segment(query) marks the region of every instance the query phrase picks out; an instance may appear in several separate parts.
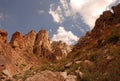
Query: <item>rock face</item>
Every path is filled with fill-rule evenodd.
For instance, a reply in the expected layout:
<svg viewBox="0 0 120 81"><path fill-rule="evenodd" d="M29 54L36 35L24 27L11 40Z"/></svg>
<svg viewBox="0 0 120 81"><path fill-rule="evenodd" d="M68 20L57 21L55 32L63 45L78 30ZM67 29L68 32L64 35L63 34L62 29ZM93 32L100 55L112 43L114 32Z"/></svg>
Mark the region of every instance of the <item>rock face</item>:
<svg viewBox="0 0 120 81"><path fill-rule="evenodd" d="M10 44L12 47L13 48L23 49L26 48L33 48L36 37L36 32L33 30L27 34L23 36L20 32L16 32L14 33L10 42Z"/></svg>
<svg viewBox="0 0 120 81"><path fill-rule="evenodd" d="M4 30L0 30L0 42L7 43L8 41L8 33L5 31Z"/></svg>
<svg viewBox="0 0 120 81"><path fill-rule="evenodd" d="M2 30L0 30L0 72L2 67L3 68L4 67L6 63L4 55L4 51L7 43L8 43L8 39L7 36L8 38L8 33L6 31Z"/></svg>
<svg viewBox="0 0 120 81"><path fill-rule="evenodd" d="M33 53L33 49L36 37L36 32L33 30L31 31L23 37L25 48L29 53Z"/></svg>
<svg viewBox="0 0 120 81"><path fill-rule="evenodd" d="M7 62L6 66L8 71L9 71L11 75L15 75L14 74L23 72L23 71L28 69L33 65L38 63L38 59L33 53L33 48L36 36L36 32L32 30L32 31L25 35L23 35L19 32L16 32L14 33L10 42L7 46L6 44L6 48L4 52L3 52L5 56L6 59L7 57Z"/></svg>
<svg viewBox="0 0 120 81"><path fill-rule="evenodd" d="M58 60L63 58L66 57L69 52L71 52L71 51L73 47L74 46L66 45L68 44L61 42L63 41L53 41L52 44L52 49L56 56L56 60L57 58Z"/></svg>
<svg viewBox="0 0 120 81"><path fill-rule="evenodd" d="M12 36L12 38L10 42L11 46L14 48L23 48L24 46L23 35L19 32L15 32Z"/></svg>
<svg viewBox="0 0 120 81"><path fill-rule="evenodd" d="M37 33L33 30L28 33L24 35L23 35L19 32L18 31L13 34L11 40L9 44L8 41L8 33L6 31L2 30L0 30L0 55L1 55L6 59L8 59L4 62L6 62L6 65L5 65L7 72L8 70L10 75L11 73L11 76L17 73L20 73L24 71L25 70L26 70L35 65L40 64L40 59L42 58L53 61L54 60L56 59L56 56L61 58L66 56L68 52L72 51L71 50L71 48L64 43L61 42L57 43L57 42L53 44L52 45L51 47L50 40L48 34L46 30L41 30ZM65 46L65 50L64 48ZM0 63L1 65L1 61Z"/></svg>
<svg viewBox="0 0 120 81"><path fill-rule="evenodd" d="M39 57L43 57L54 60L55 58L54 54L53 54L51 46L49 37L47 32L45 31L47 30L40 30L37 35L36 38L34 47L33 52Z"/></svg>

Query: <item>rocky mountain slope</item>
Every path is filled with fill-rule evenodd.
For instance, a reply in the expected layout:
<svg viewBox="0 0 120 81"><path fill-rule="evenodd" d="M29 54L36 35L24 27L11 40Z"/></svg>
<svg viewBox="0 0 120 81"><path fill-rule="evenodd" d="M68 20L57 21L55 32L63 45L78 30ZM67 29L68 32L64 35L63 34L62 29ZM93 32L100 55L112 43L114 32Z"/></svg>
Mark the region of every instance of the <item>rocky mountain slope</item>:
<svg viewBox="0 0 120 81"><path fill-rule="evenodd" d="M4 80L15 81L54 81L105 81L119 81L120 79L120 59L119 61L120 55L120 3L116 6L112 7L113 12L109 11L105 11L96 21L95 23L95 27L91 31L87 32L85 36L80 38L78 42L74 47L66 45L66 44L61 42L61 41L50 43L49 37L47 32L44 30L40 30L37 34L34 30L25 35L23 35L19 32L15 32L12 37L12 38L9 44L8 41L7 37L8 35L6 31L0 30L0 76L1 80L6 81Z"/></svg>
<svg viewBox="0 0 120 81"><path fill-rule="evenodd" d="M18 31L14 33L9 43L8 40L8 33L6 31L2 30L0 30L0 61L1 69L0 74L5 74L4 77L12 77L13 75L20 74L24 73L25 71L34 66L38 66L38 65L40 66L43 60L53 61L57 59L56 58L57 55L55 51L53 51L53 48L52 48L48 34L46 30L41 30L37 33L33 30L28 33L25 35L23 35L19 32ZM61 56L60 56L62 59L63 52L60 52ZM57 52L61 51L63 49L59 49ZM53 46L56 48L59 46ZM67 46L66 43L65 45ZM68 48L71 49L73 48ZM2 72L3 69L4 71ZM65 46L64 48L66 48ZM4 66L4 69L3 68Z"/></svg>
<svg viewBox="0 0 120 81"><path fill-rule="evenodd" d="M66 55L71 52L73 47L74 46L66 45L68 44L61 42L63 41L53 41L51 45L52 47L52 49L56 56L56 59L59 60L68 56Z"/></svg>
<svg viewBox="0 0 120 81"><path fill-rule="evenodd" d="M95 23L95 27L91 31L87 32L85 36L80 38L78 42L73 49L66 58L62 59L62 60L50 63L51 62L45 63L40 67L36 69L34 67L32 70L39 72L48 70L52 72L62 72L66 74L67 75L61 75L64 77L65 81L119 81L120 73L120 60L119 62L120 54L120 4L119 4L116 6L112 7L113 11L114 12L109 11L105 11L96 21ZM36 74L31 77L33 81L34 79L34 77L37 76ZM58 79L58 81L62 81L60 80ZM42 81L41 79L40 81ZM66 77L68 78L65 78Z"/></svg>

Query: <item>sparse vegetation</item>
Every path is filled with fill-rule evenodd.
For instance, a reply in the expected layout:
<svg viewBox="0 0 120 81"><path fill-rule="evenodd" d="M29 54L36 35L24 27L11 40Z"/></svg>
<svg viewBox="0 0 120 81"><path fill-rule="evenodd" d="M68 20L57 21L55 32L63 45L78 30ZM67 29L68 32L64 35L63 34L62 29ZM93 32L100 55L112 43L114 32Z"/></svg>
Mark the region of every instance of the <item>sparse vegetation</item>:
<svg viewBox="0 0 120 81"><path fill-rule="evenodd" d="M112 35L107 38L107 43L113 43L114 44L119 41L120 37L120 35Z"/></svg>
<svg viewBox="0 0 120 81"><path fill-rule="evenodd" d="M18 67L22 70L23 70L26 65L27 64L22 64Z"/></svg>

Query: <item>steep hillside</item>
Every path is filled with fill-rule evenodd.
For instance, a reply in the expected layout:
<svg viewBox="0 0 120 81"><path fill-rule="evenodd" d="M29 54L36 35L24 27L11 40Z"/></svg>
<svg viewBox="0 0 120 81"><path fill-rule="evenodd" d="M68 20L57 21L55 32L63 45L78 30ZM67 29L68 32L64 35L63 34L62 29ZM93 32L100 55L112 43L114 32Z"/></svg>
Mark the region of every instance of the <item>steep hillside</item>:
<svg viewBox="0 0 120 81"><path fill-rule="evenodd" d="M57 61L54 63L46 63L44 64L39 68L35 71L49 70L54 71L65 72L72 77L70 78L75 80L72 81L119 81L120 79L120 60L119 62L120 54L120 3L119 5L112 7L113 11L113 13L110 11L105 11L96 21L95 26L93 30L89 32L87 32L85 36L80 38L78 42L73 49L71 53L65 58L59 61ZM76 78L72 76L76 76L78 78ZM73 80L69 80L67 81L71 81Z"/></svg>
<svg viewBox="0 0 120 81"><path fill-rule="evenodd" d="M112 7L113 11L113 13L110 11L106 11L101 15L100 16L96 21L95 26L93 30L89 32L87 32L85 36L81 38L80 39L73 50L68 57L68 60L74 63L69 67L68 71L69 69L72 74L73 71L76 75L77 70L79 74L82 73L82 76L80 76L79 81L119 81L120 75L120 60L119 62L120 54L120 3L119 5ZM80 63L76 64L75 63L80 61Z"/></svg>

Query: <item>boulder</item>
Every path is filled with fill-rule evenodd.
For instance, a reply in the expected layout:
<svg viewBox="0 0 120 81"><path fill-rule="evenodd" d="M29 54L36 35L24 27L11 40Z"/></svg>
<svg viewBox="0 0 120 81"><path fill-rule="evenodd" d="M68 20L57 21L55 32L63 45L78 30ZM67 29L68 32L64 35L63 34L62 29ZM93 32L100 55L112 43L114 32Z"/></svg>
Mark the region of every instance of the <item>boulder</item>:
<svg viewBox="0 0 120 81"><path fill-rule="evenodd" d="M73 62L70 62L66 64L65 67L66 68L70 68L73 64Z"/></svg>
<svg viewBox="0 0 120 81"><path fill-rule="evenodd" d="M44 71L41 72L36 74L31 77L28 78L24 81L65 81L64 77L58 72Z"/></svg>

